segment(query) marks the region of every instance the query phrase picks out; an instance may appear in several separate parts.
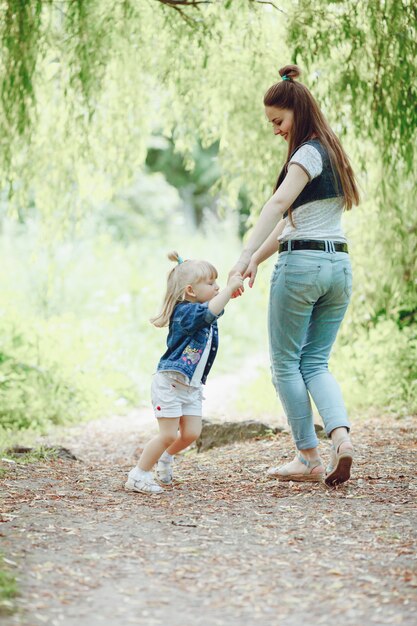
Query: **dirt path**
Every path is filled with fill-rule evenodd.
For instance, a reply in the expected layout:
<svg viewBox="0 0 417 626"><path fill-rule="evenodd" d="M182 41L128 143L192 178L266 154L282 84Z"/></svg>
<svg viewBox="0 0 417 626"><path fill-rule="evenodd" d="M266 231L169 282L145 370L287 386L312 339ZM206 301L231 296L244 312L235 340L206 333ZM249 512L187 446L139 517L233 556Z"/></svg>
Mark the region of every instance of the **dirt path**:
<svg viewBox="0 0 417 626"><path fill-rule="evenodd" d="M416 516L416 450L415 419L384 420L381 429L376 422L354 425L357 459L354 476L348 485L332 491L322 485L284 484L265 480L265 469L292 452L290 437L284 433L269 441L254 441L197 454L193 451L178 459L175 484L161 496L148 497L123 492L124 477L138 453L138 422L144 431L153 426L149 420L137 421L141 414L99 421L62 434L61 441L75 452L80 461L52 460L29 465L4 463L1 537L3 554L14 563L21 592L14 615L1 617L3 626L87 626L104 625L173 626L267 625L278 626L355 626L395 624L410 626L415 624L417 585L415 540Z"/></svg>

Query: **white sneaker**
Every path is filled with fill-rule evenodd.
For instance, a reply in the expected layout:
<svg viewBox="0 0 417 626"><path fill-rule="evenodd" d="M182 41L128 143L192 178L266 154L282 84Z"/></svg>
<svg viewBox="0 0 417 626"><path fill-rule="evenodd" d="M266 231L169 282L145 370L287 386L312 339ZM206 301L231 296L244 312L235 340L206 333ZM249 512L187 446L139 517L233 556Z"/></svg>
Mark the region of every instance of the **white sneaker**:
<svg viewBox="0 0 417 626"><path fill-rule="evenodd" d="M163 455L158 461L156 473L158 481L166 485L172 484L173 472L173 463L174 457L170 457L169 459Z"/></svg>
<svg viewBox="0 0 417 626"><path fill-rule="evenodd" d="M153 473L150 471L147 472L139 469L138 467L134 467L128 474L128 479L125 485L125 489L141 493L152 494L159 494L163 492L163 488L156 483L154 479Z"/></svg>

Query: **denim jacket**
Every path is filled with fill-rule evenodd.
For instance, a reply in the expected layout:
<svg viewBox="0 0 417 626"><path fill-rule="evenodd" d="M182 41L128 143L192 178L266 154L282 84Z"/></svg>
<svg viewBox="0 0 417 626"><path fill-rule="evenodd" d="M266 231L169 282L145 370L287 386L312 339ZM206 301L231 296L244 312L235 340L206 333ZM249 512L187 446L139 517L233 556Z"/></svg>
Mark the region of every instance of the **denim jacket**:
<svg viewBox="0 0 417 626"><path fill-rule="evenodd" d="M217 320L223 312L218 317L208 309L208 303L193 303L185 301L177 304L170 318L169 331L167 342L168 349L161 358L157 367L157 371L164 371L171 370L177 371L192 379L194 372L208 342L210 327L212 327L212 342L209 357L204 370L201 382L205 384L209 372L216 356L219 342Z"/></svg>
<svg viewBox="0 0 417 626"><path fill-rule="evenodd" d="M309 182L294 201L292 207L293 211L300 206L313 201L337 197L343 195L343 191L340 179L337 170L333 168L329 155L326 148L321 143L318 139L312 139L300 145L311 145L319 152L322 158L323 166L321 174ZM296 152L301 146L298 146L289 159L293 157ZM287 210L282 217L286 218L288 214Z"/></svg>

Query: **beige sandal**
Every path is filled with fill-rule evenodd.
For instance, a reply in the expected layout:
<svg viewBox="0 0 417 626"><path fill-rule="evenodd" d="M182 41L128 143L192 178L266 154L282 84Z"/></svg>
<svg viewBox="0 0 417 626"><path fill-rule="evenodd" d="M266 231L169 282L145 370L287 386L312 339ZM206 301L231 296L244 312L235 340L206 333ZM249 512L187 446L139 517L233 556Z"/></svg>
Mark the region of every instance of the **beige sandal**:
<svg viewBox="0 0 417 626"><path fill-rule="evenodd" d="M336 486L349 480L353 461L354 450L349 437L345 437L338 445L336 449L333 443L331 449L331 456L326 471L325 483L329 486ZM340 452L340 447L343 443L347 443L351 444L351 448Z"/></svg>
<svg viewBox="0 0 417 626"><path fill-rule="evenodd" d="M297 453L297 457L306 468L304 472L300 473L290 473L285 469L286 465L269 469L267 473L268 478L277 479L281 481L310 482L321 482L324 476L324 472L312 473L315 468L323 465L321 460L311 461L306 460L298 451Z"/></svg>

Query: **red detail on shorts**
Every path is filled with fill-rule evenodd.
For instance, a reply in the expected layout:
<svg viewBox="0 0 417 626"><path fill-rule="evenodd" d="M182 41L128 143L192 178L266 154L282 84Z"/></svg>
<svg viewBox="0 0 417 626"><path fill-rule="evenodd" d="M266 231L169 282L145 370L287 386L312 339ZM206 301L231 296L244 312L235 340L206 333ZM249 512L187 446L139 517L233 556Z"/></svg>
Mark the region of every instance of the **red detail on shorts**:
<svg viewBox="0 0 417 626"><path fill-rule="evenodd" d="M162 407L158 406L157 405L156 410L160 411L162 409L160 408Z"/></svg>

